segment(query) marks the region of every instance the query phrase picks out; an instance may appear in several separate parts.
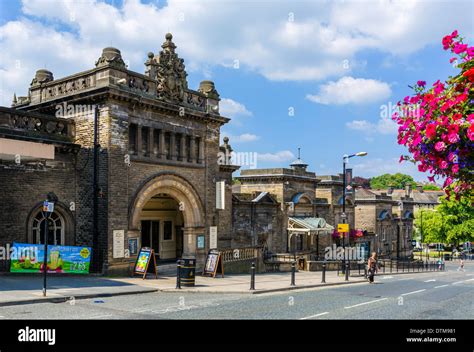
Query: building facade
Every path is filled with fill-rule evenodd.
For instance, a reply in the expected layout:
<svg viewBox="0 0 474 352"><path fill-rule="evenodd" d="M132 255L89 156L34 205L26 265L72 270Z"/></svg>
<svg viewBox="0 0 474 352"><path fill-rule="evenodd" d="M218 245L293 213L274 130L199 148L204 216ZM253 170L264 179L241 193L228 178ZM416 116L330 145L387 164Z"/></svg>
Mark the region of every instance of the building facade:
<svg viewBox="0 0 474 352"><path fill-rule="evenodd" d="M51 226L55 243L69 245L88 245L93 247L93 261L97 272L125 272L137 255L114 247L123 246L127 249L130 242L154 248L159 259L172 260L178 257L195 256L201 266L209 248L209 227L217 227L218 241L231 242L231 176L236 167L218 164L220 129L229 119L219 114L219 96L212 81L202 81L197 91L188 88L184 61L177 55L171 34L167 34L159 54L148 53L143 74L128 70L119 50L114 48L105 48L92 69L56 80L50 71L38 70L25 97L14 98L13 109L1 110L2 118L10 123L7 129L14 132L2 139L20 139L20 128L9 122L25 119L27 126L23 131L31 137L36 119L52 119L48 126L55 124L74 127L74 132L64 140L39 141L41 145L50 143L55 152L30 158L26 155L16 166L12 160L19 149L2 158L2 201L12 204L12 212L2 212L0 224L1 242L26 242L41 243L43 238L39 206L49 192L54 192L59 198L57 210L52 217L57 218L57 226ZM219 191L227 203L216 208L216 183L223 185ZM197 237L204 237L204 244L197 245ZM46 127L50 135L59 136Z"/></svg>

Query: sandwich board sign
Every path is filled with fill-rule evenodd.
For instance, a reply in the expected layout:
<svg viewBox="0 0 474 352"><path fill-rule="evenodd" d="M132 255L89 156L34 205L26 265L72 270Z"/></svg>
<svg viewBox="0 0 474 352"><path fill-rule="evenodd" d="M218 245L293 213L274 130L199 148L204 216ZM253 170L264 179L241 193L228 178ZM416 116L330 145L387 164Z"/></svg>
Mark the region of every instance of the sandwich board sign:
<svg viewBox="0 0 474 352"><path fill-rule="evenodd" d="M203 271L202 275L205 276L210 276L214 278L218 272L220 273L223 278L224 276L224 272L223 263L222 259L221 254L218 250L212 249L208 251L208 253Z"/></svg>
<svg viewBox="0 0 474 352"><path fill-rule="evenodd" d="M134 274L138 274L143 276L143 279L145 279L151 262L152 264L156 279L157 277L157 268L155 254L153 249L146 247L142 247L139 252L134 268ZM153 258L153 263L152 261Z"/></svg>

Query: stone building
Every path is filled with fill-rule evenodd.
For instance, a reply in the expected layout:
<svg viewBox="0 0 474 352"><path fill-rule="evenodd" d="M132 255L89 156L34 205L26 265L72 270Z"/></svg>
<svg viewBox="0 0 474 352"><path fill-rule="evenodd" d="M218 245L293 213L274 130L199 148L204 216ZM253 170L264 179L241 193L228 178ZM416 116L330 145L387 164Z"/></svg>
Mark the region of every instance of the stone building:
<svg viewBox="0 0 474 352"><path fill-rule="evenodd" d="M332 235L337 224L341 219L340 215L342 211L342 179L338 176L323 176L317 177L314 172L307 171L307 165L299 158L287 168L256 169L242 170L238 178L240 185L234 188L233 217L234 232L237 236L236 226L243 229L255 223L260 232L248 232L242 231L238 238L240 244L258 244L264 246L269 253L289 253L310 251L322 257L324 248L334 243ZM354 229L354 208L350 195L346 199L346 211L350 227Z"/></svg>
<svg viewBox="0 0 474 352"><path fill-rule="evenodd" d="M412 243L414 212L414 202L408 189L404 195L394 199L393 197L385 192L376 191L360 188L356 188L355 193L355 227L365 231L365 236L355 239L356 243L363 243L370 252L374 251L378 253L380 257L395 259L397 258L402 259L409 258L412 254Z"/></svg>
<svg viewBox="0 0 474 352"><path fill-rule="evenodd" d="M188 87L184 62L176 53L171 34L167 34L158 54L148 53L143 74L131 71L127 68L119 50L115 48L105 48L92 69L56 80L48 70L38 70L25 97L14 98L13 109L1 109L2 138L10 140L33 140L48 150L39 154L41 148L29 143L29 154L11 144L9 154L4 152L6 142L2 139L0 176L2 180L1 201L13 206L0 214L0 246L10 241L41 243L43 238L39 206L48 192L55 192L60 201L53 216L58 226L51 226L55 243L67 245L89 245L93 247L93 262L98 272L125 272L137 254L129 243L153 247L161 260L170 260L183 256L196 256L200 267L209 249L210 227L217 227L217 246L231 245L232 202L231 175L238 167L218 164L218 153L230 145L219 146L220 128L230 120L219 114L219 95L212 81L202 81L197 91ZM14 154L21 154L20 162L14 166ZM45 124L44 131L36 133L38 123ZM98 131L96 144L93 137L95 125ZM98 184L94 190L94 176Z"/></svg>

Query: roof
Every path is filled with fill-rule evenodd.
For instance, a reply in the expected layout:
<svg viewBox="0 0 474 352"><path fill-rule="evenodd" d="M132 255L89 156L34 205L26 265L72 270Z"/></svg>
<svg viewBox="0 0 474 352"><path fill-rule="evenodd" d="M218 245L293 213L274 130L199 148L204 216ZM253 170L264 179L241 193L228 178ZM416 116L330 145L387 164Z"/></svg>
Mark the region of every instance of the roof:
<svg viewBox="0 0 474 352"><path fill-rule="evenodd" d="M308 217L289 217L288 221L289 225L292 223L301 227L305 230L308 231L333 231L334 227L326 223L326 221L324 218Z"/></svg>
<svg viewBox="0 0 474 352"><path fill-rule="evenodd" d="M412 190L410 195L413 199L414 203L433 204L438 204L439 202L438 197L445 195L444 191L425 191L421 192L417 190ZM393 190L393 193L391 195L394 200L398 200L406 195L405 190L401 190L397 189L398 190ZM382 191L386 193L386 190Z"/></svg>

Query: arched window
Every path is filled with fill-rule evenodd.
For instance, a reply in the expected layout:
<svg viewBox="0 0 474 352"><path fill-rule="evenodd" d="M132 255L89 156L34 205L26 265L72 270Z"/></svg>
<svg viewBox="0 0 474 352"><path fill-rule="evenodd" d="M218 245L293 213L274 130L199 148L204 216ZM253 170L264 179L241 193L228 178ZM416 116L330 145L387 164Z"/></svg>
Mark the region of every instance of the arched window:
<svg viewBox="0 0 474 352"><path fill-rule="evenodd" d="M45 218L43 213L41 209L40 209L33 218L31 230L32 230L32 243L37 244L44 244L45 230L45 221L48 221L48 244L53 245L65 245L65 222L63 217L56 211L52 213L48 219Z"/></svg>

